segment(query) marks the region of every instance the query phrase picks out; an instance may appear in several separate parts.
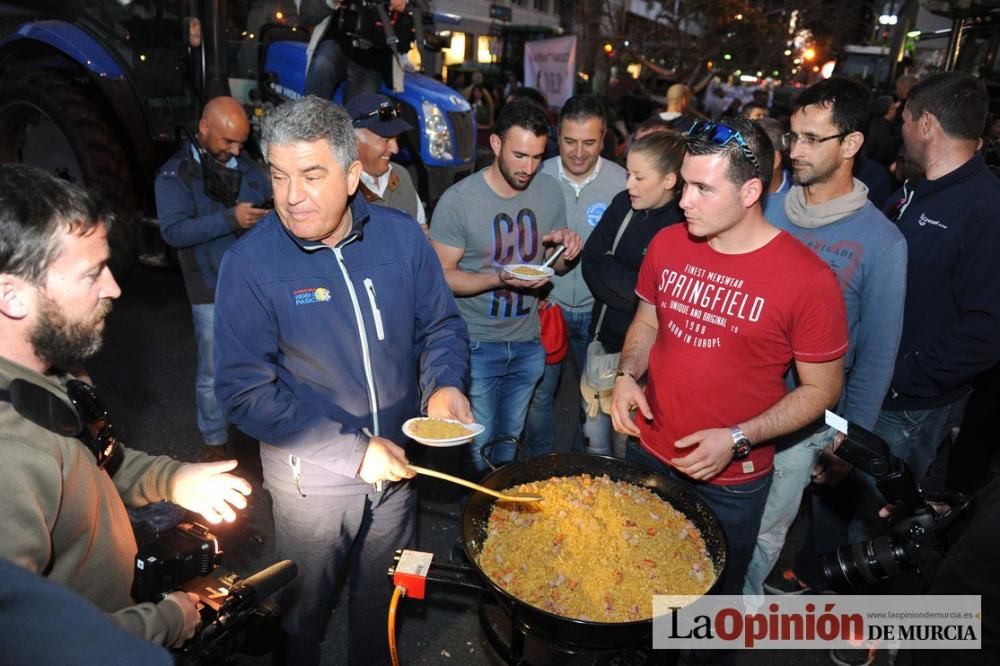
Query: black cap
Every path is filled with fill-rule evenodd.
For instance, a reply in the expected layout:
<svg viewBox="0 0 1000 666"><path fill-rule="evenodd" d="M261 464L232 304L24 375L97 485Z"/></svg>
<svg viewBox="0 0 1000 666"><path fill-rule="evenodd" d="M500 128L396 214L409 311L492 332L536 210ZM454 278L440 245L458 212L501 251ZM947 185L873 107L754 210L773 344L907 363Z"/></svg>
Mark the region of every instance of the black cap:
<svg viewBox="0 0 1000 666"><path fill-rule="evenodd" d="M365 128L384 138L392 138L413 129L409 123L399 117L397 104L384 95L371 93L366 93L353 98L346 104L346 110L351 117L353 128Z"/></svg>

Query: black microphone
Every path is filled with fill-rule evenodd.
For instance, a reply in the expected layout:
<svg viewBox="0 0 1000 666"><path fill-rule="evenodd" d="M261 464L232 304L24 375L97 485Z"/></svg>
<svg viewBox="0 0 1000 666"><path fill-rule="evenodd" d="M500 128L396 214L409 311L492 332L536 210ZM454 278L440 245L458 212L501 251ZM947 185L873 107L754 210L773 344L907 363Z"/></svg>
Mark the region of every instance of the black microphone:
<svg viewBox="0 0 1000 666"><path fill-rule="evenodd" d="M297 565L291 560L285 560L276 563L238 583L234 588L248 587L253 590L257 599L267 598L294 580L297 576Z"/></svg>
<svg viewBox="0 0 1000 666"><path fill-rule="evenodd" d="M272 595L297 577L297 566L292 560L285 560L274 564L259 572L241 581L232 587L226 600L219 609L216 619L204 627L199 637L201 641L208 643L227 639L231 632L239 629L253 613L259 601Z"/></svg>

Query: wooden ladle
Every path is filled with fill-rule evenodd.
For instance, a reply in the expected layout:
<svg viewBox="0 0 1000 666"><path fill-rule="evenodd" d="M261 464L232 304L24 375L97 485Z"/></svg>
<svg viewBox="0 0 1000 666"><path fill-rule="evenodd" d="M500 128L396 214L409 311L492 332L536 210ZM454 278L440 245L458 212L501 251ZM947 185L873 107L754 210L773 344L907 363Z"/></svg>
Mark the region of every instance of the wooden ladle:
<svg viewBox="0 0 1000 666"><path fill-rule="evenodd" d="M409 468L420 474L426 475L455 483L495 497L502 501L513 502L534 502L541 501L543 498L537 495L508 495L452 475L431 469L409 464Z"/></svg>

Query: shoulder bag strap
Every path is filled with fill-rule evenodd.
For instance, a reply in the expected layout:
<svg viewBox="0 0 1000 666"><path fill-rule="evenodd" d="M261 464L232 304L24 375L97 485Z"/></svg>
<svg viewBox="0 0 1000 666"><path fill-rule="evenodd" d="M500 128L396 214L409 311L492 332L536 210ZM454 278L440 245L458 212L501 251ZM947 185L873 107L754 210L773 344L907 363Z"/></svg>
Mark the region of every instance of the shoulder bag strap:
<svg viewBox="0 0 1000 666"><path fill-rule="evenodd" d="M614 254L621 239L634 214L634 209L630 208L630 209L624 218L620 226L612 245L611 252L612 256ZM594 339L597 339L607 309L607 305L603 303L601 312L595 330Z"/></svg>

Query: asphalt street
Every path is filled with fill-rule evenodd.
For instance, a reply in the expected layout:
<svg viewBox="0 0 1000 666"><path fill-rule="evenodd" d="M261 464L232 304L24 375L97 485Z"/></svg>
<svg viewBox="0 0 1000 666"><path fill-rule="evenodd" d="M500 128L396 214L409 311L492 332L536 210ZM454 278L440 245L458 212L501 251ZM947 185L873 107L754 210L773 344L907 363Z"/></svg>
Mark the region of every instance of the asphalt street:
<svg viewBox="0 0 1000 666"><path fill-rule="evenodd" d="M108 321L105 345L88 367L113 416L116 428L128 446L154 454L165 454L187 461L198 460L204 451L195 422L194 390L195 352L189 308L179 271L139 266L122 281L123 293ZM480 629L476 592L445 589L431 585L426 600L403 599L398 630L400 659L403 664L501 664ZM240 463L238 471L254 485L249 506L234 524L213 528L224 551L223 566L248 576L274 562L270 500L261 483L257 443L239 432L231 433L231 446ZM419 478L419 547L443 561L456 558L460 521L459 494L442 481ZM825 650L779 652L758 650L739 653L738 663L753 666L768 664L829 664ZM323 664L347 664L342 637L346 635L346 610L341 603L334 612L323 654ZM572 397L577 382L571 382L559 393L555 423L569 423L575 418ZM419 464L446 470L454 467L456 449L428 449ZM532 663L593 663L592 657L568 658L551 656L543 645L528 646ZM557 450L568 451L569 435L557 427ZM240 656L238 664L266 664L269 659ZM357 629L361 635L385 631L385 626ZM875 664L888 664L885 654L880 654ZM389 594L388 586L372 593Z"/></svg>

